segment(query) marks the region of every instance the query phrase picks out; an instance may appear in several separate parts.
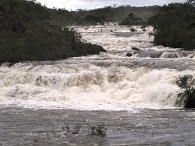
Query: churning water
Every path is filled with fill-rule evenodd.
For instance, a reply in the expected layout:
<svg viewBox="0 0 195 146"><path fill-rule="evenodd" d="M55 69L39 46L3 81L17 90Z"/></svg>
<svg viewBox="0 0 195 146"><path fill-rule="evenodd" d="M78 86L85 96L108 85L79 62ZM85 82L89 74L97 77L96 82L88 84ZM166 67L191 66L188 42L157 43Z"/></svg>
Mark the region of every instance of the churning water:
<svg viewBox="0 0 195 146"><path fill-rule="evenodd" d="M131 32L129 27L114 25L110 26L73 27L82 34L82 41L102 45L108 52L92 56L71 58L66 60L39 62L25 62L14 64L5 63L0 66L0 100L1 112L0 145L104 145L195 145L195 111L191 110L189 111L183 110L175 105L178 99L177 95L180 90L175 83L179 76L187 74L195 76L195 53L179 49L166 48L162 46L152 46L153 37L148 35L152 31L152 27L148 27L142 30L140 26L135 26L135 32ZM64 123L68 123L73 125L76 123L97 123L102 122L108 125L108 132L106 137L95 137L88 134L83 130L80 135L71 135L63 134L59 127Z"/></svg>

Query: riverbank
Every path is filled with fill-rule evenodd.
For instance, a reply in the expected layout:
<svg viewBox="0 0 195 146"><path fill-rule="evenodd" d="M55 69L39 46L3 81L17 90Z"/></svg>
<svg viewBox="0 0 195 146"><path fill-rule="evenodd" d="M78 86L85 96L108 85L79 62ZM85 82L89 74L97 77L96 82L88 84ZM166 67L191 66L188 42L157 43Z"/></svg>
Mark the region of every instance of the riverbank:
<svg viewBox="0 0 195 146"><path fill-rule="evenodd" d="M1 2L0 7L0 45L0 63L5 62L9 62L11 63L25 61L43 61L65 59L72 57L91 55L98 54L105 51L103 47L89 43L84 43L80 41L80 35L75 31L64 27L63 30L61 26L52 24L51 21L52 17L50 13L52 10L45 7L36 2L30 1L18 0L14 0L10 1L6 0ZM55 10L57 14L57 10Z"/></svg>

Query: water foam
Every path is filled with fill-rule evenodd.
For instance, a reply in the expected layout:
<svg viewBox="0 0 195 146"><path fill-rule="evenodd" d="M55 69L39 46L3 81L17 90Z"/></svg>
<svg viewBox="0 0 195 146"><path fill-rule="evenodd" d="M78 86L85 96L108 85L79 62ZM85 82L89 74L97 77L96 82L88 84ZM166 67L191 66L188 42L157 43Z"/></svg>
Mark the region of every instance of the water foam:
<svg viewBox="0 0 195 146"><path fill-rule="evenodd" d="M158 60L146 58L140 58L135 55L129 58L124 54L132 49L132 47L138 47L147 50L152 45L150 41L154 38L148 36L153 27L149 27L145 32L139 27L134 27L137 31L132 34L131 35L130 28L117 26L97 26L95 27L78 27L77 29L82 35L84 39L90 42L100 44L109 51L99 55L71 58L66 60L47 62L28 62L18 63L11 66L6 63L1 65L0 70L0 104L8 106L21 106L39 108L66 108L71 109L104 110L129 110L137 108L174 108L177 100L177 94L179 90L175 82L180 75L189 74L195 76L195 71L186 69L181 65L182 70L180 70L176 67L172 69L176 62L192 68L194 67L194 59L176 58L179 60L166 60L166 58L161 58ZM158 47L152 46L152 50L169 50L169 48ZM129 37L125 36L125 37L121 35L128 32ZM169 63L169 69L168 67L165 63ZM120 35L115 33L117 32L122 34Z"/></svg>
<svg viewBox="0 0 195 146"><path fill-rule="evenodd" d="M194 75L195 72L179 72L176 70L164 69L160 70L141 67L137 69L133 69L126 67L117 67L111 66L106 68L88 64L80 66L73 64L69 64L61 63L63 64L56 64L63 69L58 70L54 69L56 65L36 65L29 64L29 67L26 65L17 64L10 68L1 67L1 78L0 83L1 87L0 91L1 103L20 104L20 105L46 107L76 108L77 109L81 108L94 109L124 109L121 107L132 108L130 107L151 108L174 107L176 103L178 87L174 84L179 75L189 73Z"/></svg>

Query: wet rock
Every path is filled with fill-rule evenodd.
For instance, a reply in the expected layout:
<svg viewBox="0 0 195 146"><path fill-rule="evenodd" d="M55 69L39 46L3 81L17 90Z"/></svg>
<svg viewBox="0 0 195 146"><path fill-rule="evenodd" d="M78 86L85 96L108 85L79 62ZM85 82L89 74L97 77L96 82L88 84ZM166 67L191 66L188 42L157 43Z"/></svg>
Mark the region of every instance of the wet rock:
<svg viewBox="0 0 195 146"><path fill-rule="evenodd" d="M195 53L191 53L193 54L190 54L186 57L189 58L195 58Z"/></svg>
<svg viewBox="0 0 195 146"><path fill-rule="evenodd" d="M141 49L134 47L133 47L132 46L132 50L136 50L137 51Z"/></svg>
<svg viewBox="0 0 195 146"><path fill-rule="evenodd" d="M187 95L184 106L186 108L195 108L195 88L192 93L187 94Z"/></svg>
<svg viewBox="0 0 195 146"><path fill-rule="evenodd" d="M184 56L182 52L168 52L166 51L162 53L161 58L180 58Z"/></svg>
<svg viewBox="0 0 195 146"><path fill-rule="evenodd" d="M179 77L179 78L176 82L176 83L182 90L182 92L178 94L179 100L179 106L182 106L183 104L184 108L195 108L195 89L194 85L195 79L194 80L192 75L185 75L181 77Z"/></svg>
<svg viewBox="0 0 195 146"><path fill-rule="evenodd" d="M126 54L126 56L131 57L133 54L129 52L129 53Z"/></svg>
<svg viewBox="0 0 195 146"><path fill-rule="evenodd" d="M137 30L133 28L130 29L131 32L135 32Z"/></svg>

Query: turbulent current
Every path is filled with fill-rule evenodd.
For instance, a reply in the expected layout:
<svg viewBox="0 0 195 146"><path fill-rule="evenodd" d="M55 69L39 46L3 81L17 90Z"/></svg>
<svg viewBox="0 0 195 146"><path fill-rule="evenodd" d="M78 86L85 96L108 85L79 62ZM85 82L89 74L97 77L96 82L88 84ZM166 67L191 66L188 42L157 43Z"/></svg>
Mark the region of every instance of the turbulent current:
<svg viewBox="0 0 195 146"><path fill-rule="evenodd" d="M14 64L4 63L0 66L0 107L1 112L0 145L59 145L63 143L65 145L165 145L195 145L195 113L193 110L185 111L175 103L179 100L177 96L180 90L175 81L182 75L191 75L195 76L195 53L192 51L183 51L179 48L175 49L161 46L155 46L152 44L153 38L150 34L154 28L147 26L144 30L139 26L134 26L135 31L133 33L129 27L114 25L104 26L72 27L82 35L82 41L97 44L103 46L107 51L98 55L77 57L64 60L41 62L23 62ZM74 125L76 123L94 123L102 122L109 123L110 130L106 139L92 136L83 131L80 135L63 135L59 127L63 122Z"/></svg>
<svg viewBox="0 0 195 146"><path fill-rule="evenodd" d="M108 51L104 53L99 54L101 55L82 57L72 58L65 60L46 62L28 62L18 63L11 66L7 63L0 66L0 104L8 106L23 106L28 107L51 108L86 109L92 110L99 109L104 109L115 110L122 109L129 110L132 108L160 108L175 107L177 96L179 89L175 83L178 77L185 74L190 74L195 76L195 60L193 52L186 52L160 46L153 46L152 43L153 38L148 35L153 29L149 27L143 30L139 27L135 27L136 31L132 33L128 27L112 26L97 26L95 27L76 27L75 29L83 35L82 40L103 46ZM130 53L132 56L128 57L126 53ZM135 50L131 48L139 48Z"/></svg>

